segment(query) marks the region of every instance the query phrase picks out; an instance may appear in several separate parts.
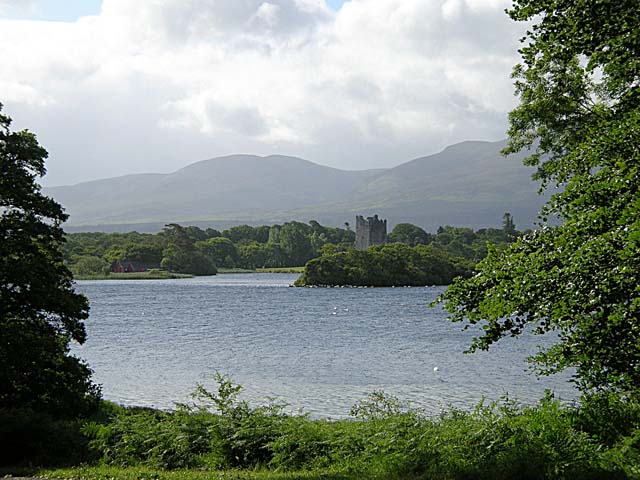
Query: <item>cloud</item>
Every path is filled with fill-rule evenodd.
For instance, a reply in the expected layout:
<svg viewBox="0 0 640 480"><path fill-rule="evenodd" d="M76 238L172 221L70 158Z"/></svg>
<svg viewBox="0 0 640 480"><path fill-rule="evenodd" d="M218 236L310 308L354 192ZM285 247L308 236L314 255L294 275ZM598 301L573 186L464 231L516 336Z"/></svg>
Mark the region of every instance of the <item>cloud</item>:
<svg viewBox="0 0 640 480"><path fill-rule="evenodd" d="M8 15L14 13L22 13L33 12L35 9L35 0L0 0L0 15Z"/></svg>
<svg viewBox="0 0 640 480"><path fill-rule="evenodd" d="M0 100L19 125L37 132L50 153L48 185L141 171L169 171L200 159L230 153L286 153L342 168L366 168L392 165L466 139L497 139L505 136L507 111L514 105L510 75L522 29L506 17L507 0L351 0L335 13L321 0L158 0L151 2L104 0L100 15L81 18L74 23L0 20Z"/></svg>

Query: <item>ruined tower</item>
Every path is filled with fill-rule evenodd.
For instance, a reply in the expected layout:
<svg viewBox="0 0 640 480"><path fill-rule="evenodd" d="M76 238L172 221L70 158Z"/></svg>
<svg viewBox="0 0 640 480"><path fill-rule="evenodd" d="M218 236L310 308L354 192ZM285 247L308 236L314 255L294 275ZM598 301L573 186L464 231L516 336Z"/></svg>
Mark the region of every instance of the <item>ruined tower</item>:
<svg viewBox="0 0 640 480"><path fill-rule="evenodd" d="M387 220L380 220L377 215L365 218L359 215L356 218L356 239L355 248L362 251L372 245L384 244L387 240Z"/></svg>

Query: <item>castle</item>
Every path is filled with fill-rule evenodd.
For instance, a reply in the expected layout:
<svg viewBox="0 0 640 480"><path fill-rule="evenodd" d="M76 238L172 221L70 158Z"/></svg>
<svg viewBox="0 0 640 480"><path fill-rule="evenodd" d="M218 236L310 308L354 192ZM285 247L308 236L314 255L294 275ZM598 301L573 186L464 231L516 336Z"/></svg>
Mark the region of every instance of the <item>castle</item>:
<svg viewBox="0 0 640 480"><path fill-rule="evenodd" d="M356 237L355 248L359 250L364 250L372 245L384 244L387 240L387 220L380 220L377 215L365 219L363 216L358 215L356 218Z"/></svg>

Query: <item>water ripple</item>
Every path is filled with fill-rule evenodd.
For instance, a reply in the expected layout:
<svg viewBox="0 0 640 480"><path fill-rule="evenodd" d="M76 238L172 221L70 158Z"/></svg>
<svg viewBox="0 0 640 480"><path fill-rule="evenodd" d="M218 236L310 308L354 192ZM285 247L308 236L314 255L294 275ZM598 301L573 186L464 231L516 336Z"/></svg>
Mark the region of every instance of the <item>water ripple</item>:
<svg viewBox="0 0 640 480"><path fill-rule="evenodd" d="M244 397L257 404L271 397L287 403L290 409L324 417L344 417L354 403L375 390L384 390L414 407L436 414L443 406L471 407L484 398L496 399L505 394L528 403L540 399L549 388L566 400L577 396L566 375L540 379L527 372L524 359L550 340L533 336L501 341L492 351L468 355L462 354L474 333L460 330L460 325L450 323L441 309L431 309L427 305L442 291L441 287L394 289L305 289L285 288L295 280L295 274L232 274L179 280L139 281L78 281L78 288L91 300L91 315L87 322L89 341L73 350L90 364L106 398L124 404L171 408L175 402L187 401L197 382L213 388L212 373L218 371L232 375L233 379L244 386Z"/></svg>

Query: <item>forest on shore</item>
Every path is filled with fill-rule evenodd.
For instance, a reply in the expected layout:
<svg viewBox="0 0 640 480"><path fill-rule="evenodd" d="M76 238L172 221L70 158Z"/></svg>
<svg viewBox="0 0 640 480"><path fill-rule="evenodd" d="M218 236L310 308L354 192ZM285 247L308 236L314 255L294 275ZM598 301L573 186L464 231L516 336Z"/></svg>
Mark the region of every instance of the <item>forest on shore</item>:
<svg viewBox="0 0 640 480"><path fill-rule="evenodd" d="M281 225L259 226L240 225L221 231L210 228L204 229L194 226L168 225L158 234L122 233L79 233L67 234L64 246L64 262L77 278L98 276L120 278L116 273L158 270L177 274L212 275L220 269L229 270L281 269L303 266L310 260L319 258L324 266L330 261L333 266L342 259L363 257L354 248L355 234L347 224L345 228L327 227L313 220L307 224L294 221ZM388 242L401 244L410 248L386 246L383 251L406 256L404 263L409 262L429 276L400 279L376 259L377 246L369 251L374 258L367 261L367 265L378 265L376 272L370 272L365 276L337 277L330 281L313 274L305 276L309 284L331 285L343 281L350 281L346 285L390 285L425 284L424 280L432 279L429 284L449 283L454 276L468 273L476 263L487 255L489 244L499 247L512 242L523 233L516 230L511 216L507 213L503 219L503 227L474 230L462 227L442 226L434 233L429 233L417 226L406 223L397 224L388 236ZM382 277L377 281L369 280L374 274ZM417 254L421 259L419 265L414 263Z"/></svg>

